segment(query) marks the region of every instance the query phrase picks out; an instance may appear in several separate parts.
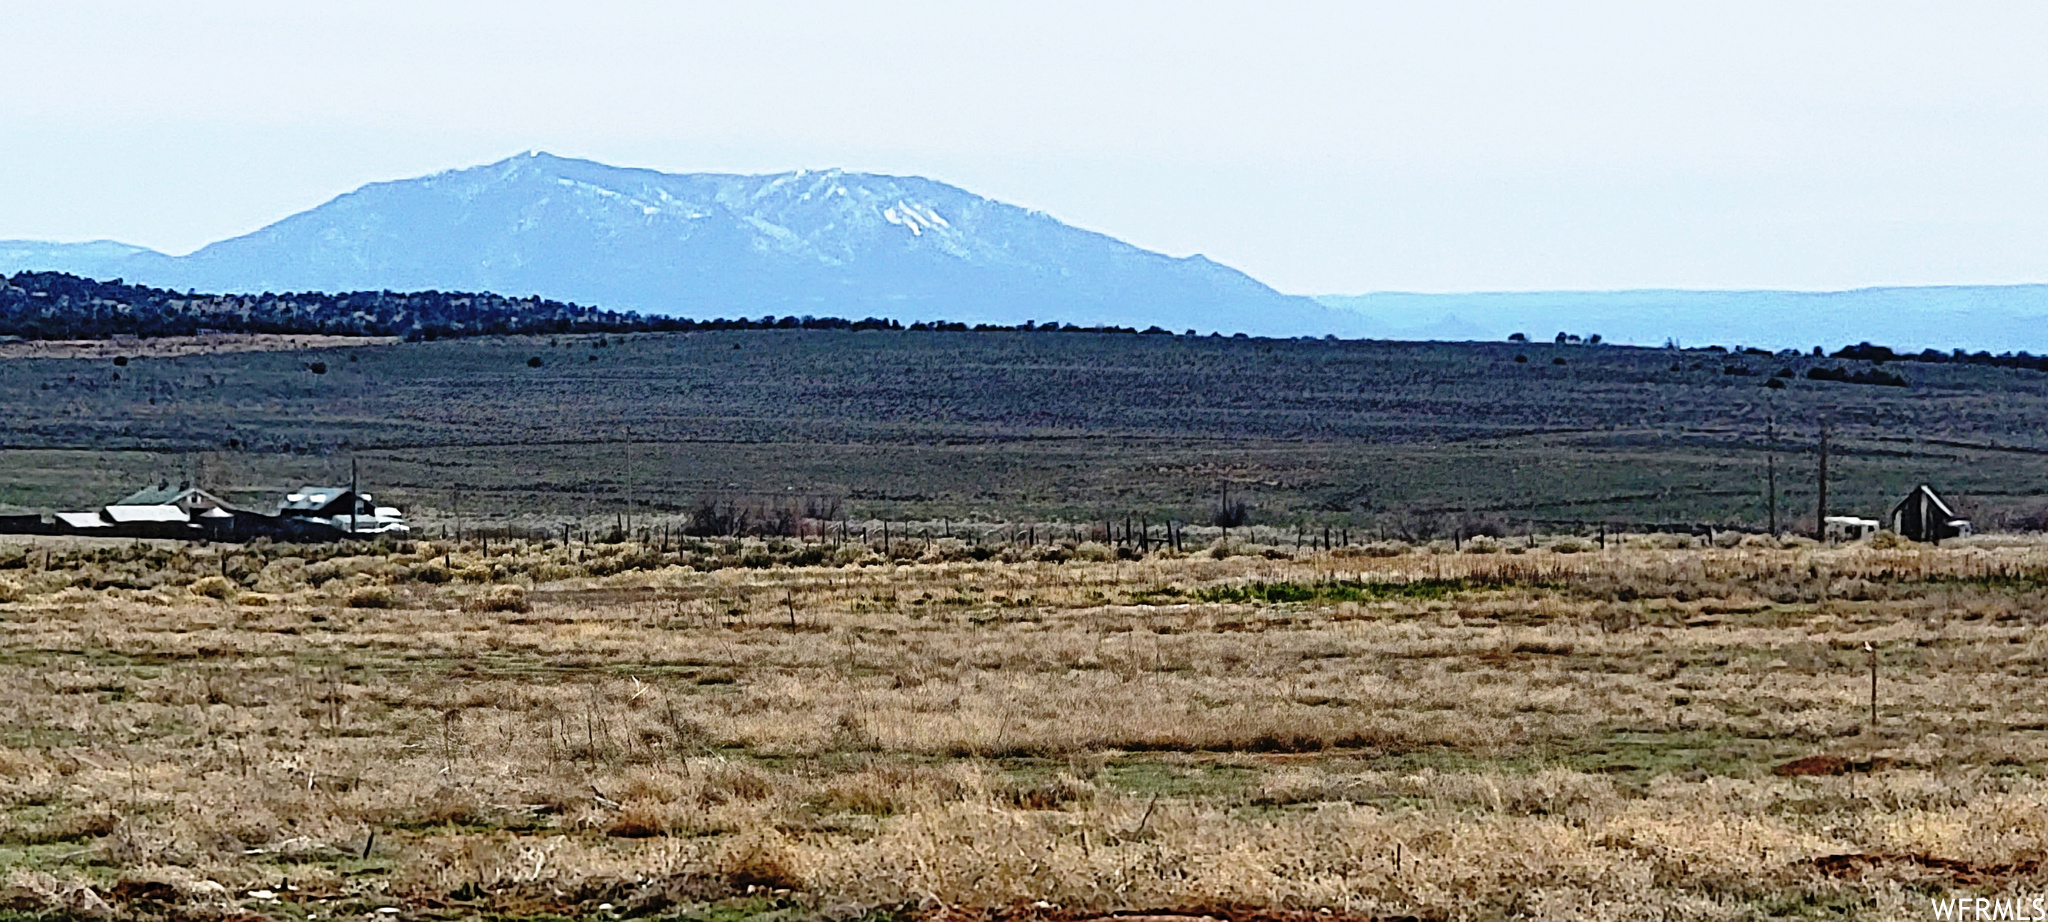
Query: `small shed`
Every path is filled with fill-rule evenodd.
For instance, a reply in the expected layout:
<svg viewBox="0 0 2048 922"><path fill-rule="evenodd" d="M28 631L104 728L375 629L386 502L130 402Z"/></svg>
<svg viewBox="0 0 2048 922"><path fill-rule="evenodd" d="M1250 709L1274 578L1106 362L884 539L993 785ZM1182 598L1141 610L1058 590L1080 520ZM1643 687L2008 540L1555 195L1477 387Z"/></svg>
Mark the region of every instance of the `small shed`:
<svg viewBox="0 0 2048 922"><path fill-rule="evenodd" d="M98 511L91 512L58 512L53 515L60 534L86 534L111 535L112 523L104 519Z"/></svg>
<svg viewBox="0 0 2048 922"><path fill-rule="evenodd" d="M1971 523L1966 519L1958 517L1954 511L1928 484L1918 485L1893 508L1887 520L1891 530L1911 540L1933 543L1949 538L1968 537L1973 533Z"/></svg>
<svg viewBox="0 0 2048 922"><path fill-rule="evenodd" d="M1850 516L1830 516L1825 519L1824 528L1824 536L1829 543L1855 542L1872 537L1881 525L1876 520Z"/></svg>

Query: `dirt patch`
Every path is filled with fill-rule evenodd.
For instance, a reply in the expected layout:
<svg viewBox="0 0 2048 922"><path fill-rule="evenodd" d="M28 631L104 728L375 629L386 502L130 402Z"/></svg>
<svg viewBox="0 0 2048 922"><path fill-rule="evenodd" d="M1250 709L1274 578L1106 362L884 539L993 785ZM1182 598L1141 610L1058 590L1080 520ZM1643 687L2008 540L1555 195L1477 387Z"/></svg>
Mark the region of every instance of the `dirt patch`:
<svg viewBox="0 0 2048 922"><path fill-rule="evenodd" d="M182 902L182 896L173 885L160 881L122 880L114 885L109 894L115 903L149 903L174 904Z"/></svg>
<svg viewBox="0 0 2048 922"><path fill-rule="evenodd" d="M536 590L529 595L535 602L554 603L577 603L587 605L626 605L667 600L662 591L653 587L603 587L591 588ZM667 598L675 598L682 594L672 592L666 594Z"/></svg>
<svg viewBox="0 0 2048 922"><path fill-rule="evenodd" d="M1772 770L1772 774L1783 777L1822 776L1842 775L1850 771L1850 762L1845 758L1829 755L1813 755L1794 760L1775 766Z"/></svg>
<svg viewBox="0 0 2048 922"><path fill-rule="evenodd" d="M1892 767L1894 760L1883 758L1855 761L1838 756L1821 754L1796 759L1776 766L1771 770L1773 774L1782 777L1836 776L1853 772L1864 773L1883 770Z"/></svg>
<svg viewBox="0 0 2048 922"><path fill-rule="evenodd" d="M1848 879L1859 878L1871 872L1887 869L1904 869L1925 872L1947 878L1960 885L1976 886L2038 876L2042 870L2040 861L2032 859L2008 864L1982 864L1910 853L1900 854L1850 854L1826 856L1809 859L1809 863L1829 877Z"/></svg>
<svg viewBox="0 0 2048 922"><path fill-rule="evenodd" d="M577 917L604 903L612 903L621 916L655 916L683 906L732 899L744 892L729 881L705 875L683 874L643 880L593 879L566 887L538 884L502 886L486 891L471 887L444 895L418 897L411 901L413 906L435 911L458 910L468 913L515 917L549 916Z"/></svg>
<svg viewBox="0 0 2048 922"><path fill-rule="evenodd" d="M944 907L917 914L917 922L1424 922L1419 916L1367 916L1329 911L1308 911L1228 904L1174 909L1161 909L1108 913L1029 905L1023 905L1000 909L973 909L962 907Z"/></svg>

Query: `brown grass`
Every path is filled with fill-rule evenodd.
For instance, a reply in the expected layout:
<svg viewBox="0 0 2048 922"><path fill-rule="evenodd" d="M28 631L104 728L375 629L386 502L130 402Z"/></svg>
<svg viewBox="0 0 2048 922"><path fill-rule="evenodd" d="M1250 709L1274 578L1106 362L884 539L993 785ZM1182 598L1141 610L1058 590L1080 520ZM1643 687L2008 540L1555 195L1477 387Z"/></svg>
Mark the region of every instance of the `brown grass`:
<svg viewBox="0 0 2048 922"><path fill-rule="evenodd" d="M392 345L400 341L398 337L364 337L309 334L246 334L217 333L195 336L177 336L99 340L35 340L0 342L0 359L55 358L169 357L250 352L287 351Z"/></svg>
<svg viewBox="0 0 2048 922"><path fill-rule="evenodd" d="M1351 556L1267 554L1084 562L964 561L700 570L666 565L588 576L589 549L419 547L405 553L254 561L234 580L258 592L213 592L221 564L197 551L161 563L160 584L99 588L126 565L108 558L7 570L19 599L0 605L0 854L18 905L83 913L103 899L122 913L269 911L260 890L324 915L394 903L515 915L762 898L828 915L850 907L951 914L1236 908L1432 918L1560 917L1713 919L1808 914L1890 919L1924 912L1927 892L2036 886L2048 836L2041 749L2048 736L2048 643L2040 635L2048 557L2041 547L1652 549L1615 547ZM1198 602L1247 584L1295 586L1310 602ZM1865 641L1881 649L1880 724L1868 727ZM494 582L407 580L429 560ZM1773 772L1806 757L1826 773ZM361 608L368 586L390 605Z"/></svg>

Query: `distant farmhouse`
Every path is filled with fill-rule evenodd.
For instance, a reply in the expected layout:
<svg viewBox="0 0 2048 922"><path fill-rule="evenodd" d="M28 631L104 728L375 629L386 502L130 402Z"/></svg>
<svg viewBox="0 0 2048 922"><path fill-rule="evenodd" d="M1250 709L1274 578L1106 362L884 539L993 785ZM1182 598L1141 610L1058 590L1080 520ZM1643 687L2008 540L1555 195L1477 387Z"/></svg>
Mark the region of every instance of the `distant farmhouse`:
<svg viewBox="0 0 2048 922"><path fill-rule="evenodd" d="M1946 539L1971 536L1974 528L1969 520L1961 517L1928 485L1920 484L1895 506L1883 520L1846 516L1827 516L1824 521L1824 537L1831 543L1853 542L1873 537L1881 529L1886 529L1902 537L1918 542L1937 543Z"/></svg>
<svg viewBox="0 0 2048 922"><path fill-rule="evenodd" d="M1970 521L1957 516L1951 507L1938 496L1930 486L1921 483L1894 507L1888 518L1888 525L1893 532L1912 540L1935 543L1948 538L1969 537L1973 530Z"/></svg>
<svg viewBox="0 0 2048 922"><path fill-rule="evenodd" d="M396 508L375 506L371 495L343 487L321 487L307 486L285 496L278 517L300 529L328 529L344 536L406 535L410 532L401 512Z"/></svg>
<svg viewBox="0 0 2048 922"><path fill-rule="evenodd" d="M405 537L410 530L400 509L375 506L371 495L343 487L303 487L285 496L273 514L239 507L214 494L183 482L174 487L166 480L96 510L81 512L56 512L47 517L37 515L0 517L0 533L50 534L126 538L163 538L193 540L247 541L259 538L316 542L385 536Z"/></svg>

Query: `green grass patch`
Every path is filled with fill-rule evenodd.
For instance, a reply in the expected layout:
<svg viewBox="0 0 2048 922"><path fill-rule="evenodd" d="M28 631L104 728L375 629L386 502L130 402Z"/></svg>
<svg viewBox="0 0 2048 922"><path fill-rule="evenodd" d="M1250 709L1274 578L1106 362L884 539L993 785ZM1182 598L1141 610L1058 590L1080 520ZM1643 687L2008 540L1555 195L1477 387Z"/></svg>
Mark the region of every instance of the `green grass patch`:
<svg viewBox="0 0 2048 922"><path fill-rule="evenodd" d="M1374 770L1410 772L1426 768L1441 772L1495 772L1526 775L1550 768L1622 776L1641 781L1660 776L1696 772L1711 776L1742 777L1764 774L1777 763L1811 751L1790 741L1753 739L1725 733L1701 732L1660 733L1617 730L1578 739L1549 740L1506 751L1487 753L1452 747L1430 746L1363 759L1361 764Z"/></svg>
<svg viewBox="0 0 2048 922"><path fill-rule="evenodd" d="M1283 603L1366 601L1389 599L1439 599L1463 592L1492 588L1467 579L1442 579L1425 578L1406 581L1371 581L1335 580L1324 582L1268 582L1262 581L1207 587L1197 590L1193 597L1203 602Z"/></svg>
<svg viewBox="0 0 2048 922"><path fill-rule="evenodd" d="M1205 764L1183 765L1151 760L1120 760L1104 766L1099 778L1111 788L1140 796L1179 798L1200 796L1242 798L1264 772L1256 767L1228 764Z"/></svg>

